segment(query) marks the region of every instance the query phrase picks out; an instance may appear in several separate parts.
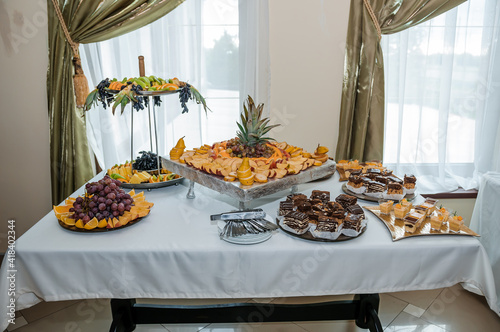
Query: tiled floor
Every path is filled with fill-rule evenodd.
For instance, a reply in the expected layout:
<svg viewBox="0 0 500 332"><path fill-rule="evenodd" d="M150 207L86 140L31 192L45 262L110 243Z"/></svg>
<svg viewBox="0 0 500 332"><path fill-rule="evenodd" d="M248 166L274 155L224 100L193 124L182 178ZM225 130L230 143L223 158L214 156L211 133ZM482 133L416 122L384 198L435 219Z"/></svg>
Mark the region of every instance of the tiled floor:
<svg viewBox="0 0 500 332"><path fill-rule="evenodd" d="M379 314L384 331L467 332L481 332L500 331L500 317L490 310L484 298L464 290L460 285L436 290L390 293L380 294L381 300ZM73 331L84 332L109 331L111 316L108 300L85 300L75 301L41 303L17 313L16 325L9 326L8 331L25 332L38 332ZM359 328L351 321L328 321L324 322L303 322L252 324L193 324L171 325L139 325L135 331L142 332L190 332L194 331L211 332L249 332L253 331L266 332L310 332L337 331L341 332L366 331ZM316 297L238 300L234 302L256 301L262 303L304 303L351 299L349 296ZM164 304L203 304L228 302L223 300L211 301L200 301L176 300L172 301L154 300L147 300L142 302Z"/></svg>

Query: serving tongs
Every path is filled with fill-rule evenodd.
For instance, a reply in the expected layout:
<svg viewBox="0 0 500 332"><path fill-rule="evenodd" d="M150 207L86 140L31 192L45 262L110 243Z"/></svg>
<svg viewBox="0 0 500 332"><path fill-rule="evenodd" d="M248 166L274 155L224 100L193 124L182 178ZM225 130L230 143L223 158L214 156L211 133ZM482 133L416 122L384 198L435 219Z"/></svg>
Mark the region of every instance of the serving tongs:
<svg viewBox="0 0 500 332"><path fill-rule="evenodd" d="M234 237L249 234L258 234L276 230L279 227L273 223L268 221L265 218L266 214L261 208L252 210L228 212L211 216L211 220L222 220L226 223L219 235L221 239L224 237Z"/></svg>

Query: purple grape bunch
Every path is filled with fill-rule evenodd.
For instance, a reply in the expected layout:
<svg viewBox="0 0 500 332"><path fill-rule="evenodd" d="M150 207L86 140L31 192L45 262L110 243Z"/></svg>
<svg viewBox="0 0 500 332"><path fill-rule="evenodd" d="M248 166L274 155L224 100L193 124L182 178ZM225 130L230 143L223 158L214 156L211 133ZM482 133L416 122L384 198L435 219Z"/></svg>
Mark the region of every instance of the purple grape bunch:
<svg viewBox="0 0 500 332"><path fill-rule="evenodd" d="M104 178L96 182L89 183L85 185L86 195L77 197L70 212L73 212L72 218L76 220L81 219L85 224L95 217L99 221L103 219L117 218L123 215L125 211L130 211L133 204L133 198L120 187L120 181L105 175Z"/></svg>

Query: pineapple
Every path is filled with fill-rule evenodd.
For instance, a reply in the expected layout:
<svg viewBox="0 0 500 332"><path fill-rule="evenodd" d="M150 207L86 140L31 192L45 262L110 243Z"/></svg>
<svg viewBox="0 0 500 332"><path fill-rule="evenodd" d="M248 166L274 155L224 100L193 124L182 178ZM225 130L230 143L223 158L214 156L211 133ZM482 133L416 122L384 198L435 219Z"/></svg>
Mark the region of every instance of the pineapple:
<svg viewBox="0 0 500 332"><path fill-rule="evenodd" d="M279 126L278 124L274 125L268 125L270 120L269 118L262 118L262 113L264 105L263 103L256 106L252 98L248 95L247 105L244 104L244 111L241 115L241 123L237 123L239 130L237 133L237 138L229 140L226 146L226 150L231 156L243 158L248 157L253 158L264 157L269 158L273 153L273 149L266 144L273 139L265 136L272 128Z"/></svg>

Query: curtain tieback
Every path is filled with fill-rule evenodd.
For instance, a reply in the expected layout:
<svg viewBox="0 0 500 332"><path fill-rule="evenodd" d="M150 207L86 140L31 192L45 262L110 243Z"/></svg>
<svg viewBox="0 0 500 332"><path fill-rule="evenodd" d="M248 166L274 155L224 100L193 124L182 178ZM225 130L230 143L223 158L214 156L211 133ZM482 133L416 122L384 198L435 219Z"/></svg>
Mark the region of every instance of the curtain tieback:
<svg viewBox="0 0 500 332"><path fill-rule="evenodd" d="M66 25L61 11L59 5L56 0L52 0L53 5L62 29L68 42L69 43L73 53L73 65L75 74L73 76L74 89L76 100L76 104L79 109L84 107L86 98L89 93L89 90L87 78L85 76L82 68L78 50L79 44L74 42L71 37Z"/></svg>
<svg viewBox="0 0 500 332"><path fill-rule="evenodd" d="M368 0L363 0L365 6L376 28L379 41L380 41L382 36L381 29L380 25L372 8Z"/></svg>

